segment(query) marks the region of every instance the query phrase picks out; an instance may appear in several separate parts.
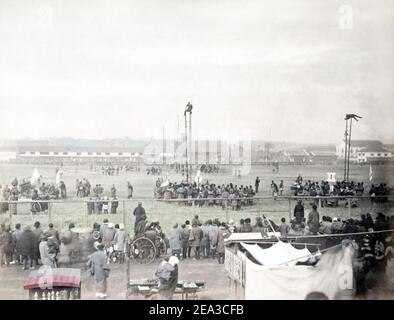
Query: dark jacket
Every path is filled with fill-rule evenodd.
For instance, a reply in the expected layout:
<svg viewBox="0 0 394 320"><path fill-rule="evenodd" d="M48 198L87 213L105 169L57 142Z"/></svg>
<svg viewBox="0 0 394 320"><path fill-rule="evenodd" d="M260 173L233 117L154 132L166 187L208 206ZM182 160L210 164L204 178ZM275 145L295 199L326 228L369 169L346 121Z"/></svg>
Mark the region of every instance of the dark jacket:
<svg viewBox="0 0 394 320"><path fill-rule="evenodd" d="M294 213L295 218L296 216L296 221L297 223L301 223L303 218L304 218L304 206L302 204L298 204L295 206Z"/></svg>
<svg viewBox="0 0 394 320"><path fill-rule="evenodd" d="M137 218L141 218L147 215L146 214L146 213L144 208L139 206L137 207L136 207L133 213L133 215Z"/></svg>
<svg viewBox="0 0 394 320"><path fill-rule="evenodd" d="M36 252L38 249L36 241L36 237L32 230L30 229L25 229L22 233L19 241L17 244L17 249L20 254L26 256L33 256Z"/></svg>

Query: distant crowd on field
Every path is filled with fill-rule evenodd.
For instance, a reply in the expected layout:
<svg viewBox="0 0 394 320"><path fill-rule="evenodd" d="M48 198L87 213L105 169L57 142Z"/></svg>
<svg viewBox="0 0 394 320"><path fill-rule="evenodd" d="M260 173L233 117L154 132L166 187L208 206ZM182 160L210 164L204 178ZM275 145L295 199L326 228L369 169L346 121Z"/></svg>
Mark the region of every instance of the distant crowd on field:
<svg viewBox="0 0 394 320"><path fill-rule="evenodd" d="M291 188L294 192L294 196L361 196L365 195L365 191L364 182L360 182L348 181L350 182L342 181L336 181L335 183L331 183L322 180L321 182L309 180L304 181L301 175L299 175ZM386 183L381 183L379 184L372 184L370 189L368 195L372 197L379 196L384 196L389 195L390 190ZM386 202L388 198L379 198L379 197L374 200L377 202Z"/></svg>
<svg viewBox="0 0 394 320"><path fill-rule="evenodd" d="M190 201L180 202L179 204L191 206L193 204L200 207L206 206L209 207L218 206L224 209L229 208L233 210L240 210L242 206L248 206L253 205L253 197L257 194L252 186L253 185L248 186L233 184L234 183L218 185L208 182L197 184L196 182L190 183L183 182L179 183L170 183L172 182L165 183L162 179L158 179L156 183L155 193L155 197L159 199L163 199L167 200L172 199L187 199Z"/></svg>
<svg viewBox="0 0 394 320"><path fill-rule="evenodd" d="M31 204L31 211L33 214L41 211L46 212L48 209L48 202L44 201L52 200L67 199L67 190L64 181L60 181L59 185L51 183L39 182L33 185L28 179L23 179L19 182L17 178L14 178L10 185L0 186L0 213L9 212L14 215L17 214L17 204L11 202L16 202L22 199L30 199L34 201Z"/></svg>
<svg viewBox="0 0 394 320"><path fill-rule="evenodd" d="M281 234L286 234L290 236L325 234L341 234L365 232L380 231L385 230L394 229L394 216L387 216L380 212L376 216L375 220L372 219L372 215L369 213L360 215L360 219L355 219L351 218L347 219L343 219L335 217L323 216L320 219L320 215L315 204L312 205L312 210L309 212L307 217L305 217L305 212L304 205L300 199L294 209L294 218L286 228L287 232L281 232L284 230L280 230Z"/></svg>
<svg viewBox="0 0 394 320"><path fill-rule="evenodd" d="M90 167L90 171L92 172L96 172L100 173L104 175L112 176L121 174L121 173L126 171L127 172L133 171L134 172L139 172L142 168L138 165L124 164L126 165L114 165L110 163L111 164L99 165L91 165Z"/></svg>

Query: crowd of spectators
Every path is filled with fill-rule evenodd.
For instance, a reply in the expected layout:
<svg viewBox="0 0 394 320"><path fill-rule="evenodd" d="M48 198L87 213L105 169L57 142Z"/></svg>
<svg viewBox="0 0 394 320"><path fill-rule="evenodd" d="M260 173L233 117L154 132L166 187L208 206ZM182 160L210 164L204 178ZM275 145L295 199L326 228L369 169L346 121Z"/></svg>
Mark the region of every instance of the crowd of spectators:
<svg viewBox="0 0 394 320"><path fill-rule="evenodd" d="M192 183L173 183L163 184L161 180L158 180L156 184L155 196L159 199L172 199L189 200L178 203L181 204L191 206L193 204L200 207L207 206L207 207L220 206L224 209L228 207L234 210L240 210L242 206L248 206L253 205L253 198L256 193L252 186L237 185L232 183L225 185L224 184L220 185L212 184L207 181L206 183L198 184L196 182Z"/></svg>

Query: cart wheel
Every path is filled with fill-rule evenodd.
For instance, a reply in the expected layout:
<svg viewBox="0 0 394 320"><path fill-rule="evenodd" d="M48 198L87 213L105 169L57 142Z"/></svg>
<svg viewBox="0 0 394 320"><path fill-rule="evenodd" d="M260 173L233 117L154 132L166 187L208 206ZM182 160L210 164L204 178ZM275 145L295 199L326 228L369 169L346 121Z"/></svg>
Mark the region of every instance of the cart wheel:
<svg viewBox="0 0 394 320"><path fill-rule="evenodd" d="M131 257L133 257L136 262L140 264L148 264L152 263L155 259L157 250L154 244L150 239L143 237L138 239L137 239L131 244L130 253Z"/></svg>

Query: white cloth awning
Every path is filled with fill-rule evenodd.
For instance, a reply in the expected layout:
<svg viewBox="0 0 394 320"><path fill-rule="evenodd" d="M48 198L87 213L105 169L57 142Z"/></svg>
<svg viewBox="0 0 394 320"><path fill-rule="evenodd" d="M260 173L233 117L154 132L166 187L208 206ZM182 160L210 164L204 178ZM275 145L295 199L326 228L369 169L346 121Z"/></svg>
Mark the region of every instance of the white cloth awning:
<svg viewBox="0 0 394 320"><path fill-rule="evenodd" d="M312 255L310 251L306 248L302 249L298 249L294 248L291 244L279 241L270 247L266 249L262 249L259 245L255 244L250 245L242 242L241 245L261 264L265 266L277 266L281 265L286 266L294 266L297 262L304 261L308 260Z"/></svg>

